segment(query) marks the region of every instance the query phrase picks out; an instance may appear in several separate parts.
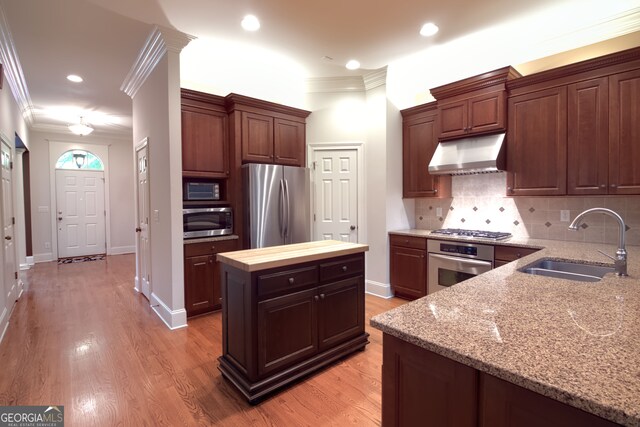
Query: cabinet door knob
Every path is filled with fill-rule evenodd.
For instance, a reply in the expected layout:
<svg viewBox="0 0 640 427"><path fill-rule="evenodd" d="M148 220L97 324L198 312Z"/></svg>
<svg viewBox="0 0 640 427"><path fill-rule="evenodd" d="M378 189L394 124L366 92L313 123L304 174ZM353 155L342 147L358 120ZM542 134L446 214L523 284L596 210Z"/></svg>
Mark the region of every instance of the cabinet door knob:
<svg viewBox="0 0 640 427"><path fill-rule="evenodd" d="M348 266L342 266L342 271L345 272L346 272L348 268L346 267Z"/></svg>
<svg viewBox="0 0 640 427"><path fill-rule="evenodd" d="M215 245L212 245L211 248L211 250L215 250L216 246L215 248Z"/></svg>
<svg viewBox="0 0 640 427"><path fill-rule="evenodd" d="M324 294L320 294L320 298L324 300L325 296Z"/></svg>
<svg viewBox="0 0 640 427"><path fill-rule="evenodd" d="M606 188L606 184L602 184L601 183L600 188Z"/></svg>
<svg viewBox="0 0 640 427"><path fill-rule="evenodd" d="M521 256L521 253L517 253L516 256L517 258L521 258L522 254Z"/></svg>
<svg viewBox="0 0 640 427"><path fill-rule="evenodd" d="M618 186L615 184L611 184L610 186L611 188L615 188Z"/></svg>
<svg viewBox="0 0 640 427"><path fill-rule="evenodd" d="M438 189L434 189L434 193L438 193Z"/></svg>
<svg viewBox="0 0 640 427"><path fill-rule="evenodd" d="M288 280L289 284L294 284L294 278L292 277L291 276Z"/></svg>
<svg viewBox="0 0 640 427"><path fill-rule="evenodd" d="M315 295L314 298L315 301L318 301L319 299L318 295Z"/></svg>
<svg viewBox="0 0 640 427"><path fill-rule="evenodd" d="M224 174L229 175L230 171L228 170L224 172L226 173Z"/></svg>
<svg viewBox="0 0 640 427"><path fill-rule="evenodd" d="M510 192L514 191L513 190L512 187L507 187L507 191Z"/></svg>

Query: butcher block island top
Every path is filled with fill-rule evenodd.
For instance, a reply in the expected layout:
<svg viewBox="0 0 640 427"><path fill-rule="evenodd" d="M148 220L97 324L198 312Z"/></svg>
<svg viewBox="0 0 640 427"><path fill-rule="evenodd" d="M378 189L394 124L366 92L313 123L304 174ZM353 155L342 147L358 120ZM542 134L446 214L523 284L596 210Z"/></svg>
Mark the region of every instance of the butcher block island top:
<svg viewBox="0 0 640 427"><path fill-rule="evenodd" d="M237 251L218 254L216 260L244 271L250 272L279 267L300 263L325 259L340 256L359 253L368 251L369 245L331 240L318 241L262 248Z"/></svg>

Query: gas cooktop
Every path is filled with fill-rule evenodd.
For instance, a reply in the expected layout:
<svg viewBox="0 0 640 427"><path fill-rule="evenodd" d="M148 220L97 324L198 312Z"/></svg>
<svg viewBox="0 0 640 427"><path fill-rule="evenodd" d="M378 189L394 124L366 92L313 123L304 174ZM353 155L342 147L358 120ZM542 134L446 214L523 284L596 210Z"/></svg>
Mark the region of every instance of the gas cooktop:
<svg viewBox="0 0 640 427"><path fill-rule="evenodd" d="M440 235L456 237L477 238L481 238L493 240L504 240L512 237L512 233L475 230L453 229L448 228L444 229L433 230L430 234L435 235Z"/></svg>

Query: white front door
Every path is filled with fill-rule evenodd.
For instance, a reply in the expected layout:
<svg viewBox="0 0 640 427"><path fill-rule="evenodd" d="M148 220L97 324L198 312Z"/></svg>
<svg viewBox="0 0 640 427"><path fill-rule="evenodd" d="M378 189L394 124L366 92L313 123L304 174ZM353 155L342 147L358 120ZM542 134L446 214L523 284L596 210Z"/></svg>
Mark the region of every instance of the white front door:
<svg viewBox="0 0 640 427"><path fill-rule="evenodd" d="M58 233L58 257L61 258L100 254L106 253L105 209L104 192L104 171L80 170L56 170L56 214Z"/></svg>
<svg viewBox="0 0 640 427"><path fill-rule="evenodd" d="M7 297L7 308L10 309L17 298L17 272L15 260L15 247L14 224L11 163L12 163L11 149L3 140L1 151L2 183L2 191L3 213L2 217L4 242L4 286Z"/></svg>
<svg viewBox="0 0 640 427"><path fill-rule="evenodd" d="M143 295L150 300L150 279L149 281L150 269L149 222L149 192L148 169L149 165L148 156L148 148L145 143L136 150L137 168L137 226L136 230L137 234L138 251L137 258L137 282Z"/></svg>
<svg viewBox="0 0 640 427"><path fill-rule="evenodd" d="M314 240L329 239L358 243L358 190L357 150L353 149L337 150L315 150L314 155L314 191L315 195L314 208Z"/></svg>

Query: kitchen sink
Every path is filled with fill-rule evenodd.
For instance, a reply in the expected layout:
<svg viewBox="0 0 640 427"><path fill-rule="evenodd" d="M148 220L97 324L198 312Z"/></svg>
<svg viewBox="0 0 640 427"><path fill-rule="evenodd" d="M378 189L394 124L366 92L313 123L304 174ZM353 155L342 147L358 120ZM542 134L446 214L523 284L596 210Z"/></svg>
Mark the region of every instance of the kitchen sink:
<svg viewBox="0 0 640 427"><path fill-rule="evenodd" d="M577 261L572 261L558 260L546 258L542 258L518 270L530 274L577 281L590 282L599 282L605 274L615 272L614 266L608 266L588 264L581 263Z"/></svg>

